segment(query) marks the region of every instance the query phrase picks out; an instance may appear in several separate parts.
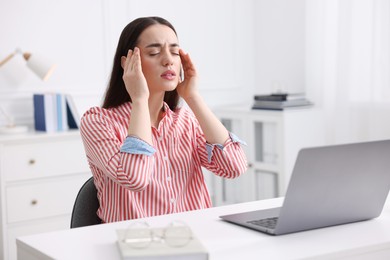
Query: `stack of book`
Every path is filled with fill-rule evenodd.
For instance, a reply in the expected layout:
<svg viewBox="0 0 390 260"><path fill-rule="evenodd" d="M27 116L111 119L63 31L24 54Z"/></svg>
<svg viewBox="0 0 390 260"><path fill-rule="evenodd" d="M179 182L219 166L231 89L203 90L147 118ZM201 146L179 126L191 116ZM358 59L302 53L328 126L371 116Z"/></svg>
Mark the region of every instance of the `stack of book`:
<svg viewBox="0 0 390 260"><path fill-rule="evenodd" d="M65 131L71 129L79 129L80 118L77 112L75 105L71 96L59 93L47 93L43 94L33 94L34 120L35 131L54 132Z"/></svg>
<svg viewBox="0 0 390 260"><path fill-rule="evenodd" d="M305 94L301 93L292 94L286 93L276 93L268 95L254 95L254 103L251 109L258 109L279 110L283 110L287 108L296 108L312 106L314 104L305 98Z"/></svg>

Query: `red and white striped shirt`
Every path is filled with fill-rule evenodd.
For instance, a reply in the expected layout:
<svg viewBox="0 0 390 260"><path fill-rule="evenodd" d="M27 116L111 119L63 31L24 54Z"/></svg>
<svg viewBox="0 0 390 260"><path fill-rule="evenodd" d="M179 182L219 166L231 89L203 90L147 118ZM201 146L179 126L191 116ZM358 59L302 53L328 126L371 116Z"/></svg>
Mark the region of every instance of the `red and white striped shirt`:
<svg viewBox="0 0 390 260"><path fill-rule="evenodd" d="M213 145L211 161L209 163L206 147L206 140L197 120L191 110L184 107L171 111L168 106L164 103L165 113L157 128L152 127L153 145L156 151L152 156L120 152L123 143L127 136L127 131L131 113L131 103L129 102L115 108L105 109L98 107L91 108L82 116L80 130L88 161L98 193L100 204L97 214L105 222L112 222L206 208L211 207L211 201L201 168L203 166L217 175L226 178L235 178L246 171L247 164L245 155L239 143L229 138L221 149Z"/></svg>

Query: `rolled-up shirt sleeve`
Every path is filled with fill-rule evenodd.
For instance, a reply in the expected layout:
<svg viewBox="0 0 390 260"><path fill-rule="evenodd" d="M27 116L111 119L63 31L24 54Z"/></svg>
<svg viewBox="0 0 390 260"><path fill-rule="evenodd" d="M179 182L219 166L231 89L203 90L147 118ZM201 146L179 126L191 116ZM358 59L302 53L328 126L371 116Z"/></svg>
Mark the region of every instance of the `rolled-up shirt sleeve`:
<svg viewBox="0 0 390 260"><path fill-rule="evenodd" d="M211 144L207 142L201 130L199 128L198 139L198 147L202 162L202 165L207 169L219 176L226 178L235 178L239 176L244 173L247 169L247 160L242 145L246 145L246 142L242 140L236 135L230 132L229 133L229 137L224 144Z"/></svg>
<svg viewBox="0 0 390 260"><path fill-rule="evenodd" d="M120 151L123 152L131 154L141 154L149 156L152 156L156 151L156 149L152 146L143 140L135 136L127 136L122 146L121 147Z"/></svg>
<svg viewBox="0 0 390 260"><path fill-rule="evenodd" d="M208 164L209 162L210 164L213 153L214 148L216 147L221 150L223 150L224 146L223 144L211 144L207 142L206 141L206 145ZM245 141L241 140L238 136L231 132L229 132L229 137L231 141L231 142L236 143L242 144L243 145L247 145Z"/></svg>
<svg viewBox="0 0 390 260"><path fill-rule="evenodd" d="M94 108L85 113L81 120L80 131L88 159L90 163L98 168L114 181L121 185L124 188L135 191L139 191L144 189L148 186L154 163L153 156L154 147L148 147L146 142L139 139L134 142L135 137L120 137L125 133L121 133L121 128L117 126L116 122L110 118L109 112L100 108Z"/></svg>

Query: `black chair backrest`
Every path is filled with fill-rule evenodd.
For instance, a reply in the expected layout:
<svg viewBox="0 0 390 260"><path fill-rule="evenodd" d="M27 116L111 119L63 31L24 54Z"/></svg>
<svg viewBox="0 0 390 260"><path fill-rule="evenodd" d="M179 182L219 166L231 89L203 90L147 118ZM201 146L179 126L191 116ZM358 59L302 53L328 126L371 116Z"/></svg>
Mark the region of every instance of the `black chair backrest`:
<svg viewBox="0 0 390 260"><path fill-rule="evenodd" d="M70 227L73 228L92 225L99 224L101 223L101 219L97 215L96 213L99 207L99 201L97 197L97 191L94 183L93 176L84 183L77 195L74 205L71 218L71 222Z"/></svg>

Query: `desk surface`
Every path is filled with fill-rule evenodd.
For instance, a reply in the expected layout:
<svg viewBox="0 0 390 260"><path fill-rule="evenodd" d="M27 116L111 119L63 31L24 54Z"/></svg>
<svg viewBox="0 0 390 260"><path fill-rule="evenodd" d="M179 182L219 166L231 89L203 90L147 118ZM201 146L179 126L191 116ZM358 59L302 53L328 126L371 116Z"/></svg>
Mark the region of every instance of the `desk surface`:
<svg viewBox="0 0 390 260"><path fill-rule="evenodd" d="M183 220L190 226L195 234L209 251L209 259L213 260L244 259L308 259L355 259L358 254L360 259L386 259L390 259L390 203L389 199L380 217L372 220L279 236L271 236L222 221L219 217L220 215L265 208L281 206L283 198L272 199L231 205L196 211L161 216L144 219L153 227L163 227L174 220ZM98 259L121 259L116 243L117 237L115 229L127 228L131 221L120 222L73 229L22 237L17 239L17 244L19 260L28 259Z"/></svg>

